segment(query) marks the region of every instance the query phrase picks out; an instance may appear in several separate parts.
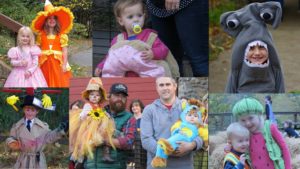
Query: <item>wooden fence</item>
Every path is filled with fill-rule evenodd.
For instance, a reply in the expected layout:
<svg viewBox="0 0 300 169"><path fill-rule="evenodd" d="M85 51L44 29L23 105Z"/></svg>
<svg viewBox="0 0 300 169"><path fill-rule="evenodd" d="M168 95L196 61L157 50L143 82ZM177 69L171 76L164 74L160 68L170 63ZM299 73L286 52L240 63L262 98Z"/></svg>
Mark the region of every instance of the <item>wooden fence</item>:
<svg viewBox="0 0 300 169"><path fill-rule="evenodd" d="M219 131L225 131L229 124L235 121L236 121L232 114L233 113L225 112L223 113L209 113L209 133L210 135L214 134ZM282 129L282 122L288 119L293 121L295 125L295 129L300 129L300 122L299 115L300 117L300 112L274 112L275 115L278 122L279 129Z"/></svg>

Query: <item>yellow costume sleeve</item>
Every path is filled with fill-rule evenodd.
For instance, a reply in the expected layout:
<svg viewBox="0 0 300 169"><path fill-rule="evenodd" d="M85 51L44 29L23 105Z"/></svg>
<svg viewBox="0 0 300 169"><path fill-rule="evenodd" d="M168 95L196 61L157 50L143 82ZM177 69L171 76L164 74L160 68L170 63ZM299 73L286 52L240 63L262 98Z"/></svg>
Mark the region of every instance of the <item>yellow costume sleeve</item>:
<svg viewBox="0 0 300 169"><path fill-rule="evenodd" d="M61 34L60 40L61 46L61 47L65 47L68 46L68 38L67 34Z"/></svg>
<svg viewBox="0 0 300 169"><path fill-rule="evenodd" d="M40 46L41 44L41 35L39 33L36 38L36 45Z"/></svg>
<svg viewBox="0 0 300 169"><path fill-rule="evenodd" d="M171 133L172 132L176 129L180 127L181 123L181 121L177 121L176 123L172 125L171 129Z"/></svg>

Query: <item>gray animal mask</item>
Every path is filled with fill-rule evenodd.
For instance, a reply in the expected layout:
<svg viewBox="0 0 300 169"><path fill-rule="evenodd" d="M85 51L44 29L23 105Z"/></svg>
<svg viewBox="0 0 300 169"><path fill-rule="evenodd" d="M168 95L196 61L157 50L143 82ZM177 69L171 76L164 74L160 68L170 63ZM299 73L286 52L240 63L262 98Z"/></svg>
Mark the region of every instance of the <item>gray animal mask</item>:
<svg viewBox="0 0 300 169"><path fill-rule="evenodd" d="M279 2L266 2L264 3L252 3L236 11L232 11L222 14L220 19L221 25L225 32L236 39L232 51L231 71L229 75L226 92L233 93L244 93L248 92L265 93L271 92L272 93L284 92L284 83L278 55L274 46L272 36L269 31L266 24L271 24L273 28L277 28L281 20L282 10ZM246 65L244 61L245 51L249 43L253 42L256 41L260 41L266 44L268 52L268 67L250 67Z"/></svg>

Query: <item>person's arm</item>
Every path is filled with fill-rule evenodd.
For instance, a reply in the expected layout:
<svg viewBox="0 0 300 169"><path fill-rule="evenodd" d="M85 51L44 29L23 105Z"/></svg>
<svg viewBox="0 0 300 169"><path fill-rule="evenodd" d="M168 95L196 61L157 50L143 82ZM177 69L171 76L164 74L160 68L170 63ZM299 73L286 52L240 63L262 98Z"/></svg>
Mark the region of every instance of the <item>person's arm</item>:
<svg viewBox="0 0 300 169"><path fill-rule="evenodd" d="M276 125L272 124L270 127L271 133L273 138L276 142L280 148L282 153L283 158L285 166L285 169L292 169L291 164L291 157L287 146L284 139L281 134L279 130L278 130Z"/></svg>
<svg viewBox="0 0 300 169"><path fill-rule="evenodd" d="M21 59L18 58L17 49L18 48L11 48L8 52L7 54L10 59L11 59L10 61L11 65L15 67L22 66L26 66L27 64L27 62L25 60Z"/></svg>
<svg viewBox="0 0 300 169"><path fill-rule="evenodd" d="M150 107L147 106L144 110L142 114L141 123L141 140L143 148L149 152L153 154L157 153L156 152L157 145L157 141L154 137L154 133L153 128L154 130L154 125L152 121L152 113L153 113L150 108Z"/></svg>
<svg viewBox="0 0 300 169"><path fill-rule="evenodd" d="M6 139L6 143L9 148L13 150L19 150L21 148L21 144L17 137L17 130L14 124L12 128L11 128L9 137Z"/></svg>
<svg viewBox="0 0 300 169"><path fill-rule="evenodd" d="M48 126L45 128L44 129L49 131L44 135L40 136L37 140L42 139L42 144L48 144L53 143L59 140L60 139L66 134L67 130L68 129L66 129L60 125L58 125L60 126L55 129L51 131Z"/></svg>
<svg viewBox="0 0 300 169"><path fill-rule="evenodd" d="M68 55L68 36L66 34L62 34L60 40L61 45L62 49L62 50L63 63L62 68L65 73L67 71Z"/></svg>
<svg viewBox="0 0 300 169"><path fill-rule="evenodd" d="M90 104L86 103L85 103L81 112L80 111L80 115L79 115L81 120L84 120L88 114L92 109L92 106Z"/></svg>
<svg viewBox="0 0 300 169"><path fill-rule="evenodd" d="M157 37L156 38L152 46L153 58L155 60L162 60L166 59L167 55L169 51L168 47Z"/></svg>
<svg viewBox="0 0 300 169"><path fill-rule="evenodd" d="M199 136L195 138L196 139L191 142L187 142L181 141L176 142L178 145L178 149L171 155L176 156L183 156L193 151L197 151L198 150L202 147L203 143L202 139Z"/></svg>
<svg viewBox="0 0 300 169"><path fill-rule="evenodd" d="M124 136L117 137L116 139L113 139L113 143L116 147L124 150L127 149L131 149L134 141L135 135L136 125L136 121L134 120L128 120L126 125L124 125L122 131L123 129L124 135Z"/></svg>
<svg viewBox="0 0 300 169"><path fill-rule="evenodd" d="M32 59L32 65L27 71L31 74L33 74L37 68L38 66L38 58L41 53L41 51L37 46L33 46L31 50L31 54L30 52Z"/></svg>

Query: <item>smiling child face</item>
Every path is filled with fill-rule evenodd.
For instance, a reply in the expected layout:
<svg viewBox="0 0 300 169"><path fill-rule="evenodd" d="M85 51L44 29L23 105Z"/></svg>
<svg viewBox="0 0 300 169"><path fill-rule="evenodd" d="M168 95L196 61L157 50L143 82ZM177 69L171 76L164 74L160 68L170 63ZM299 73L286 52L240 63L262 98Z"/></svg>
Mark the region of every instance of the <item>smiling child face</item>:
<svg viewBox="0 0 300 169"><path fill-rule="evenodd" d="M267 62L268 58L268 53L266 44L260 41L257 41L257 43L250 43L247 49L249 50L247 51L246 52L246 59L252 64L263 64Z"/></svg>

